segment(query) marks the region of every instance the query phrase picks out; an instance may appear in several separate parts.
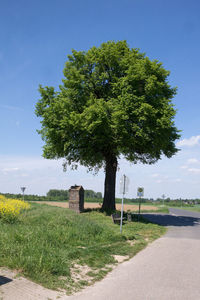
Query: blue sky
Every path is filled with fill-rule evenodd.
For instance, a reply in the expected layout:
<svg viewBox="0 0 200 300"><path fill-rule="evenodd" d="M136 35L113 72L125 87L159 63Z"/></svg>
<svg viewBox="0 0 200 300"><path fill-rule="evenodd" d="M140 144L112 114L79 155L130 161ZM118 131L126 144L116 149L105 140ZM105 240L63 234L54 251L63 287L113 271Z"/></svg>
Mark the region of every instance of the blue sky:
<svg viewBox="0 0 200 300"><path fill-rule="evenodd" d="M85 188L103 192L104 180L104 174L102 170L95 177L82 167L73 172L68 170L65 174L62 169L62 161L51 161L42 159L42 140L35 130L40 128L39 120L34 114L35 105L39 98L38 88L39 84L58 87L63 77L62 71L68 55L72 49L81 50L87 50L94 45L98 46L103 42L110 40L126 40L131 48L139 48L151 59L156 59L162 62L165 68L171 71L169 79L170 85L178 87L178 92L173 101L177 110L177 115L175 121L177 127L182 130L182 137L178 144L181 151L171 159L164 158L153 166L131 165L124 160L120 160L120 169L117 176L117 196L119 189L119 180L122 174L126 173L130 180L128 197L136 197L137 186L144 186L146 197L160 197L163 193L172 198L187 197L194 198L199 197L200 175L200 120L199 116L200 104L199 98L200 90L199 80L200 76L200 2L196 0L187 1L137 0L106 0L96 1L92 0L78 1L59 0L27 1L2 0L0 14L0 134L1 143L0 160L0 192L20 192L20 186L27 186L26 193L45 194L50 188L58 188L67 189L73 184L82 184Z"/></svg>

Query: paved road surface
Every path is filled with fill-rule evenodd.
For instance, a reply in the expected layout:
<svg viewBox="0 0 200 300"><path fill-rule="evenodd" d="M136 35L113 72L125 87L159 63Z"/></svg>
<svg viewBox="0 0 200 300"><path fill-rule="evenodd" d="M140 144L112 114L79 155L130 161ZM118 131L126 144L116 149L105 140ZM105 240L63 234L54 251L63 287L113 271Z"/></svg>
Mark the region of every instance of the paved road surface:
<svg viewBox="0 0 200 300"><path fill-rule="evenodd" d="M112 272L107 275L105 279L91 287L86 288L83 292L70 297L62 297L59 299L76 300L120 300L124 299L129 300L200 300L200 213L196 213L175 209L171 209L169 215L144 214L148 219L160 224L165 225L169 227L168 233L163 237L154 242L127 262L121 264ZM27 300L40 299L56 299L56 295L47 292L46 296L42 293L40 298L32 298L27 293L24 298L9 298L9 284L11 287L12 281L2 285L5 299ZM15 294L17 296L17 288Z"/></svg>
<svg viewBox="0 0 200 300"><path fill-rule="evenodd" d="M200 213L187 211L179 209L175 209L171 208L170 211L170 215L164 214L157 215L155 214L146 214L145 216L151 221L165 226L169 226L169 229L167 234L166 237L172 237L180 239L181 238L189 238L197 240L200 239L200 225Z"/></svg>
<svg viewBox="0 0 200 300"><path fill-rule="evenodd" d="M176 209L170 209L170 215L145 214L147 218L159 224L169 226L168 233L163 237L157 240L129 261L120 265L102 281L88 288L79 295L71 298L79 300L89 300L91 299L100 300L104 299L109 300L120 300L124 299L129 300L187 300L200 299L200 214Z"/></svg>

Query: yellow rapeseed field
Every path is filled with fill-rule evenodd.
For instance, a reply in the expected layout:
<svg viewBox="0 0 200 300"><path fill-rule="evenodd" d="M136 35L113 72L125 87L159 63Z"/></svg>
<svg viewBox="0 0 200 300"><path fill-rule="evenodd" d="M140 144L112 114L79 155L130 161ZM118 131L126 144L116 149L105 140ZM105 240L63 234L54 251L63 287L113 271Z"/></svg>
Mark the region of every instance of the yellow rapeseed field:
<svg viewBox="0 0 200 300"><path fill-rule="evenodd" d="M30 205L27 203L21 200L13 199L9 199L5 197L2 195L0 195L0 219L2 219L9 222L13 222L18 219L19 216L22 211L29 209Z"/></svg>

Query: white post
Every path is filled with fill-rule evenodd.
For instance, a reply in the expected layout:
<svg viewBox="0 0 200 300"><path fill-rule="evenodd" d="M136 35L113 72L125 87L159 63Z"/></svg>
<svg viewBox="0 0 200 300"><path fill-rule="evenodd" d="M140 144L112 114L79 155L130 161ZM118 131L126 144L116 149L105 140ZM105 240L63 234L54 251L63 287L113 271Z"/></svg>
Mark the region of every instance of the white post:
<svg viewBox="0 0 200 300"><path fill-rule="evenodd" d="M123 175L123 189L122 200L121 209L121 213L120 228L120 233L122 233L122 228L123 214L123 205L125 190L126 181L126 177L127 176Z"/></svg>
<svg viewBox="0 0 200 300"><path fill-rule="evenodd" d="M165 196L163 193L162 197L163 201L162 200L163 204L162 204L164 207L164 202Z"/></svg>
<svg viewBox="0 0 200 300"><path fill-rule="evenodd" d="M144 188L143 187L139 187L137 193L138 198L139 196L139 209L138 216L138 220L139 222L140 215L141 201L141 197L145 196L144 195Z"/></svg>

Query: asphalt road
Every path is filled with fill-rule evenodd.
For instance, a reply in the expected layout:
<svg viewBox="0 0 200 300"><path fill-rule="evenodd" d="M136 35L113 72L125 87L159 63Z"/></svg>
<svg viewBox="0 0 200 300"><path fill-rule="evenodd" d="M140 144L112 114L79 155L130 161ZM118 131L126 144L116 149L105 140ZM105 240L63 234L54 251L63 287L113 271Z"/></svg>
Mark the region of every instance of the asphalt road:
<svg viewBox="0 0 200 300"><path fill-rule="evenodd" d="M169 230L165 236L155 241L129 261L120 265L103 280L97 283L93 286L85 289L83 292L69 298L72 300L123 300L121 299L131 300L196 300L200 299L200 213L195 213L177 209L170 209L170 215L164 214L157 215L155 214L146 214L143 216L154 222L163 225L168 226Z"/></svg>
<svg viewBox="0 0 200 300"><path fill-rule="evenodd" d="M1 271L0 282L0 299L11 300L35 300L46 299L75 300L152 300L200 300L200 213L191 212L175 209L170 209L170 215L164 214L144 214L145 217L153 222L169 227L167 234L155 241L142 251L130 260L119 265L101 281L77 294L69 297L43 288L25 279L16 278L15 274L6 271Z"/></svg>
<svg viewBox="0 0 200 300"><path fill-rule="evenodd" d="M166 235L166 237L175 237L179 239L182 238L200 239L200 213L188 211L180 209L178 209L170 208L170 214L158 214L160 215L152 214L144 214L144 216L152 222L155 223L169 227L169 229Z"/></svg>

